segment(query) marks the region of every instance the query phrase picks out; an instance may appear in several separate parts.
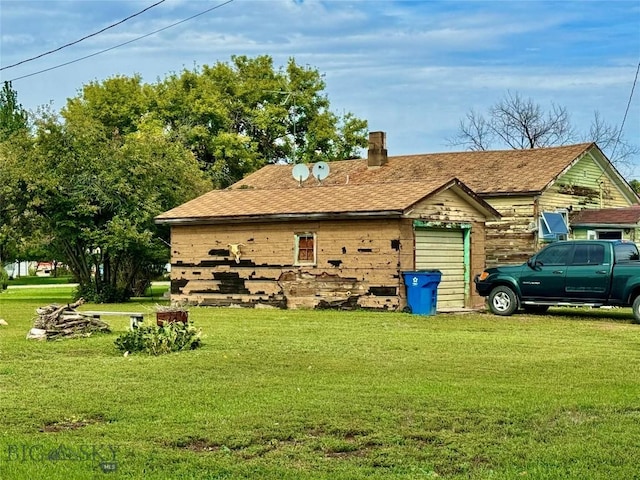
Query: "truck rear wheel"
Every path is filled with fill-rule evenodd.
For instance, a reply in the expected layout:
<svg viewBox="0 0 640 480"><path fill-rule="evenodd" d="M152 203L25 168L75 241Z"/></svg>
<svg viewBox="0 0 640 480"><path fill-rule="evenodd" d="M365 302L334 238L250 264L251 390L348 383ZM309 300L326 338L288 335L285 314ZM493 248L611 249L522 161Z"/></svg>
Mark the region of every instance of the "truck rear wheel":
<svg viewBox="0 0 640 480"><path fill-rule="evenodd" d="M489 307L492 313L503 316L510 316L515 312L518 306L518 300L514 290L507 286L496 286L491 292L489 296Z"/></svg>
<svg viewBox="0 0 640 480"><path fill-rule="evenodd" d="M640 324L640 295L638 295L634 300L633 305L632 303L633 317L632 323L636 324Z"/></svg>

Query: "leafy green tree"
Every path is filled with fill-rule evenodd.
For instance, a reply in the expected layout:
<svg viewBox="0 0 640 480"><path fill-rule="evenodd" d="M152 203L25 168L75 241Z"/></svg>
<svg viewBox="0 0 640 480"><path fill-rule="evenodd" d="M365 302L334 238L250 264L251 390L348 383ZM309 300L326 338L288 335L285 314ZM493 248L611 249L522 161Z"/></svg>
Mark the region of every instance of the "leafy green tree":
<svg viewBox="0 0 640 480"><path fill-rule="evenodd" d="M150 123L141 124L137 131L124 135L115 135L95 118L65 110L65 121L50 113L36 120L36 140L29 159L32 185L28 206L31 215L49 234L55 250L80 283L79 295L97 301L121 301L146 285L155 268L167 261L166 248L153 220L156 215L205 191L209 187L192 154L181 145L168 141L160 126Z"/></svg>
<svg viewBox="0 0 640 480"><path fill-rule="evenodd" d="M15 225L19 217L16 201L20 192L18 182L19 173L21 168L19 159L8 154L13 147L8 143L10 139L18 145L24 145L24 141L28 138L28 115L19 102L17 94L9 82L4 82L0 94L0 176L1 180L0 185L0 266L5 260L15 258L17 249L18 237Z"/></svg>
<svg viewBox="0 0 640 480"><path fill-rule="evenodd" d="M18 102L17 93L12 87L11 83L5 81L0 92L0 142L7 140L12 135L18 131L23 130L28 128L28 115L20 103Z"/></svg>
<svg viewBox="0 0 640 480"><path fill-rule="evenodd" d="M634 179L629 182L632 188L636 193L640 194L640 180Z"/></svg>
<svg viewBox="0 0 640 480"><path fill-rule="evenodd" d="M231 62L173 74L154 84L143 84L139 76L119 76L85 85L76 97L69 100L59 115L45 109L33 115L33 131L17 129L0 151L0 170L10 172L10 181L0 188L0 200L7 200L0 222L11 219L14 243L16 251L46 252L67 265L80 283L80 295L99 301L121 300L135 291L142 291L157 269L168 260L168 231L154 225L153 217L213 187L226 187L267 163L298 162L351 158L366 145L367 123L348 113L340 117L330 112L328 98L322 93L326 85L316 69L298 66L292 58L284 68L275 69L270 56L252 58L237 56ZM14 107L18 104L10 89L5 95Z"/></svg>
<svg viewBox="0 0 640 480"><path fill-rule="evenodd" d="M230 63L220 63L171 75L155 86L156 97L150 113L162 122L169 134L189 147L197 157L202 169L208 173L216 187L223 188L237 181L247 174L269 163L287 162L292 163L350 158L367 145L367 123L350 113L340 117L331 112L328 97L322 93L326 85L317 69L298 66L292 58L285 68L276 69L270 56L253 57L233 56Z"/></svg>

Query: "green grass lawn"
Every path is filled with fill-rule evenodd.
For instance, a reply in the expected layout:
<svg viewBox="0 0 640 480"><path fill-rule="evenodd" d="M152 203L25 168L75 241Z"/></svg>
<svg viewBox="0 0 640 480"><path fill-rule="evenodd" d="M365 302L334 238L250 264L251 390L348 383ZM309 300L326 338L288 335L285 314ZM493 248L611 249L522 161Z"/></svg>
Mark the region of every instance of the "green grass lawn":
<svg viewBox="0 0 640 480"><path fill-rule="evenodd" d="M0 329L0 479L92 479L96 478L177 479L269 478L278 479L442 478L461 479L633 479L639 476L640 414L640 326L631 324L631 311L552 310L549 315L501 318L486 314L419 316L397 313L211 308L191 308L190 317L204 333L202 349L156 357L118 354L112 342L128 328L128 317L106 317L114 333L87 338L44 343L25 340L37 306L71 301L72 286L11 290L0 294L0 316L10 324ZM116 305L84 305L85 310L152 311L157 298ZM101 466L117 471L104 473Z"/></svg>
<svg viewBox="0 0 640 480"><path fill-rule="evenodd" d="M8 281L8 285L11 286L26 285L30 286L43 285L48 285L67 284L75 282L72 276L60 276L56 277L50 276L41 276L43 277L32 275L34 276L24 276L13 278Z"/></svg>

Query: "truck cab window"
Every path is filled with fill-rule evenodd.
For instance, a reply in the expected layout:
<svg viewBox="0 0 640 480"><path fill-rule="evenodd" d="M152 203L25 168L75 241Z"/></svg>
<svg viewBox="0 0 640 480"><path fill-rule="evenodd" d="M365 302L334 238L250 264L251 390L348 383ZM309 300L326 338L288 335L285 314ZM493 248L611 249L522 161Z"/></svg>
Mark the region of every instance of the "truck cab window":
<svg viewBox="0 0 640 480"><path fill-rule="evenodd" d="M630 261L639 260L640 258L636 245L632 243L626 243L624 244L618 244L614 246L615 254L615 259L616 263Z"/></svg>
<svg viewBox="0 0 640 480"><path fill-rule="evenodd" d="M546 248L537 255L535 259L537 264L546 265L567 265L570 260L570 256L573 249L573 244L555 244Z"/></svg>
<svg viewBox="0 0 640 480"><path fill-rule="evenodd" d="M600 265L604 263L605 250L603 245L597 244L576 244L572 265Z"/></svg>

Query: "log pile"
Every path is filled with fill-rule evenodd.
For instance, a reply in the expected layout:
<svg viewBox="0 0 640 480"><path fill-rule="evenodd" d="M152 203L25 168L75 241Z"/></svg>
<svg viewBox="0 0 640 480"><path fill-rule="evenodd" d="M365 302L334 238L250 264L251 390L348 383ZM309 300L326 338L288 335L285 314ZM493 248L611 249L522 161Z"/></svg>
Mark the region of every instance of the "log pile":
<svg viewBox="0 0 640 480"><path fill-rule="evenodd" d="M53 304L35 309L38 315L34 320L34 326L26 337L29 339L34 339L51 340L60 338L87 337L91 335L95 332L110 332L109 325L98 318L83 313L76 310L77 307L84 303L83 298L74 303L65 305Z"/></svg>

